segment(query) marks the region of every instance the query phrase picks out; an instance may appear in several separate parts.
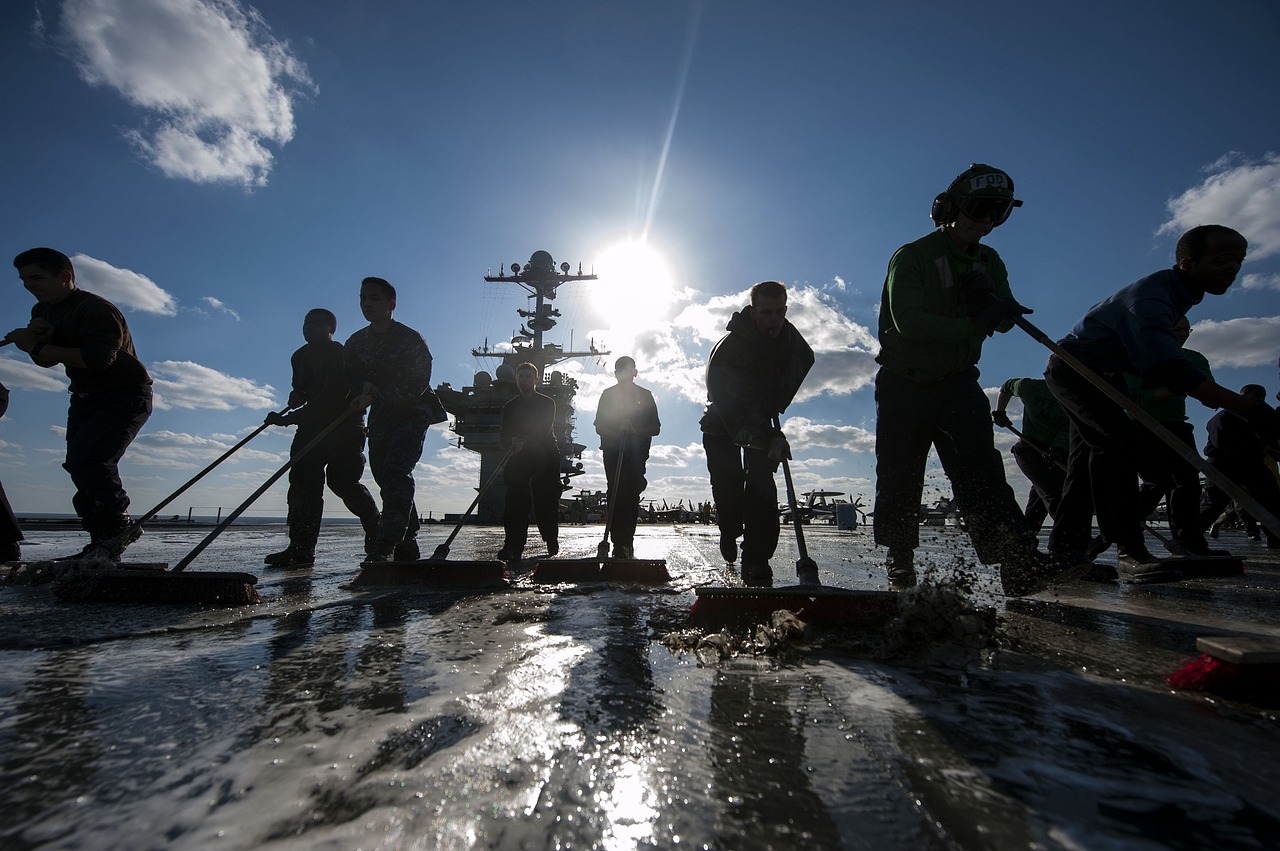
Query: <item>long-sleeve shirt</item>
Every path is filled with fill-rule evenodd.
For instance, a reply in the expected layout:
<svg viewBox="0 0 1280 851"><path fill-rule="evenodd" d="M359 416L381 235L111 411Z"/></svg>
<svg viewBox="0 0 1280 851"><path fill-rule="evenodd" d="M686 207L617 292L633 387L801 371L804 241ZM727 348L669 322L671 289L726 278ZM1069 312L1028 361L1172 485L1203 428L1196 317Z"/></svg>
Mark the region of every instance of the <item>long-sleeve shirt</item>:
<svg viewBox="0 0 1280 851"><path fill-rule="evenodd" d="M90 292L75 289L56 304L38 303L32 306L31 317L44 319L53 325L53 332L48 344L53 346L79 348L86 367L64 365L72 393L131 392L151 385L152 381L145 367L137 357L129 328L121 312L108 300Z"/></svg>
<svg viewBox="0 0 1280 851"><path fill-rule="evenodd" d="M651 391L633 384L616 384L605 389L600 398L594 423L595 429L601 438L601 449L611 452L619 448L628 427L630 436L626 450L627 454L637 458L648 458L652 437L660 433L661 426L655 401Z"/></svg>
<svg viewBox="0 0 1280 851"><path fill-rule="evenodd" d="M1186 408L1186 395L1168 389L1160 382L1150 378L1143 379L1131 373L1125 375L1130 397L1135 401L1149 414L1158 421L1165 423L1179 423L1187 421ZM1213 378L1209 361L1198 351L1182 348L1182 357L1206 378Z"/></svg>
<svg viewBox="0 0 1280 851"><path fill-rule="evenodd" d="M1092 306L1059 345L1095 371L1118 374L1128 372L1157 381L1175 392L1186 393L1208 378L1182 357L1182 344L1174 334L1174 325L1204 298L1204 291L1190 283L1176 267L1147 276L1119 290L1107 299Z"/></svg>
<svg viewBox="0 0 1280 851"><path fill-rule="evenodd" d="M431 407L424 397L430 387L432 358L426 342L417 331L394 320L386 333L376 333L369 327L362 328L350 336L345 344L345 372L349 391L356 396L362 394L366 383L373 385L373 399L370 411L370 425L383 416L430 416Z"/></svg>
<svg viewBox="0 0 1280 851"><path fill-rule="evenodd" d="M292 374L292 391L289 398L290 405L296 408L283 418L285 424L297 424L300 433L321 431L347 410L349 390L345 373L345 349L341 343L330 339L306 344L295 351L291 358ZM361 427L364 418L351 415L350 422L352 427Z"/></svg>
<svg viewBox="0 0 1280 851"><path fill-rule="evenodd" d="M785 320L777 337L771 340L759 332L749 307L733 314L727 326L728 333L713 347L706 371L708 403L700 422L702 431L708 434L729 436L737 445L765 450L780 431L772 426L772 419L788 407L815 361L813 350L791 323Z"/></svg>
<svg viewBox="0 0 1280 851"><path fill-rule="evenodd" d="M899 248L890 261L882 292L878 331L881 350L875 360L888 370L917 382L937 381L966 372L978 363L986 336L972 321L974 293L959 282L968 271L981 270L990 278L996 298L1012 298L1006 267L994 248L979 244L967 252L958 246L941 229ZM997 330L1006 331L1013 326L1007 319Z"/></svg>
<svg viewBox="0 0 1280 851"><path fill-rule="evenodd" d="M525 440L524 446L513 457L535 458L558 455L558 445L554 434L555 402L552 398L533 391L529 396L518 395L507 402L502 409L500 428L500 440L503 448L510 448L515 439Z"/></svg>

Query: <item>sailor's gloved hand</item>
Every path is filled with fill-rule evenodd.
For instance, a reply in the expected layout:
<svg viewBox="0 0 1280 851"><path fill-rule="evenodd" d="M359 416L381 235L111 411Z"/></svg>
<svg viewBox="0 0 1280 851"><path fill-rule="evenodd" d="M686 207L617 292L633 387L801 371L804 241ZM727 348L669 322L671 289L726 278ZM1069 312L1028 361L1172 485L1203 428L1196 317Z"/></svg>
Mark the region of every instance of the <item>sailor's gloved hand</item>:
<svg viewBox="0 0 1280 851"><path fill-rule="evenodd" d="M1243 415L1253 430L1266 442L1272 442L1280 440L1280 413L1265 403L1258 403Z"/></svg>
<svg viewBox="0 0 1280 851"><path fill-rule="evenodd" d="M995 283L984 268L974 268L960 275L957 282L959 287L967 315L975 316L996 299Z"/></svg>
<svg viewBox="0 0 1280 851"><path fill-rule="evenodd" d="M971 317L971 320L981 333L990 336L1007 320L1011 320L1019 316L1032 313L1032 310L1021 305L1011 298L996 298L978 313Z"/></svg>
<svg viewBox="0 0 1280 851"><path fill-rule="evenodd" d="M264 424L272 426L283 426L288 424L285 419L284 415L279 412L274 411L267 414L264 421Z"/></svg>
<svg viewBox="0 0 1280 851"><path fill-rule="evenodd" d="M1005 410L993 410L991 416L992 422L997 426L1004 428L1012 428L1012 423Z"/></svg>

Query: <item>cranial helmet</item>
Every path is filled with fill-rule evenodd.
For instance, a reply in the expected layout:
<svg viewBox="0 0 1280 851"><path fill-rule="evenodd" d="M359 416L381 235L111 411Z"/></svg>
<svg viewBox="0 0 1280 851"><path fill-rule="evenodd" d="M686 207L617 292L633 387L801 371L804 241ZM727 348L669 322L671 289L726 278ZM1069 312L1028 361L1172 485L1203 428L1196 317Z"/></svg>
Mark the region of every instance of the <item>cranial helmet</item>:
<svg viewBox="0 0 1280 851"><path fill-rule="evenodd" d="M955 178L945 191L935 197L931 211L931 217L937 226L944 226L954 223L961 212L976 221L990 219L995 227L1005 223L1014 208L1022 206L1023 202L1014 197L1014 183L1006 172L985 164L972 164L968 169Z"/></svg>

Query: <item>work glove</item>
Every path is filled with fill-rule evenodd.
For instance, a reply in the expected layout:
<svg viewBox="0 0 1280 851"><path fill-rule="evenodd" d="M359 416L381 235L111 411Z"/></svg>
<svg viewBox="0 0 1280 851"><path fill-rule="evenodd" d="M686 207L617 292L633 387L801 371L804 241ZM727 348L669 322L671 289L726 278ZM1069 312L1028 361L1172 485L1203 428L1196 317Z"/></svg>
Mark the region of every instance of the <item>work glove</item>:
<svg viewBox="0 0 1280 851"><path fill-rule="evenodd" d="M1004 428L1008 428L1012 427L1012 423L1005 410L993 410L991 416L992 422L997 426Z"/></svg>
<svg viewBox="0 0 1280 851"><path fill-rule="evenodd" d="M1265 403L1259 403L1243 414L1245 418L1254 432L1266 442L1274 442L1280 439L1280 413Z"/></svg>
<svg viewBox="0 0 1280 851"><path fill-rule="evenodd" d="M270 426L280 426L289 425L285 418L281 413L273 411L267 414L263 423Z"/></svg>
<svg viewBox="0 0 1280 851"><path fill-rule="evenodd" d="M1024 307L1011 298L995 298L978 313L971 317L971 320L981 333L990 336L1007 320L1011 320L1020 316L1032 313L1032 309Z"/></svg>

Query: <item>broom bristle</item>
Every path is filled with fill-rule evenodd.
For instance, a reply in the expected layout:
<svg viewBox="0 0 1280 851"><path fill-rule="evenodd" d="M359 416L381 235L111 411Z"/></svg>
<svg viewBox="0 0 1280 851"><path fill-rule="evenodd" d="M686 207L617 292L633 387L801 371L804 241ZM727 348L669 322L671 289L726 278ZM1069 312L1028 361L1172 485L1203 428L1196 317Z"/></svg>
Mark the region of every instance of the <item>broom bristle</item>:
<svg viewBox="0 0 1280 851"><path fill-rule="evenodd" d="M261 599L255 588L257 577L252 574L236 572L192 572L122 571L85 573L68 577L55 586L54 593L60 599L77 602L103 602L116 603L242 605L260 603Z"/></svg>
<svg viewBox="0 0 1280 851"><path fill-rule="evenodd" d="M469 588L498 588L507 586L506 565L500 561L451 561L427 559L409 563L384 562L363 564L360 571L350 583L351 587L417 585Z"/></svg>

